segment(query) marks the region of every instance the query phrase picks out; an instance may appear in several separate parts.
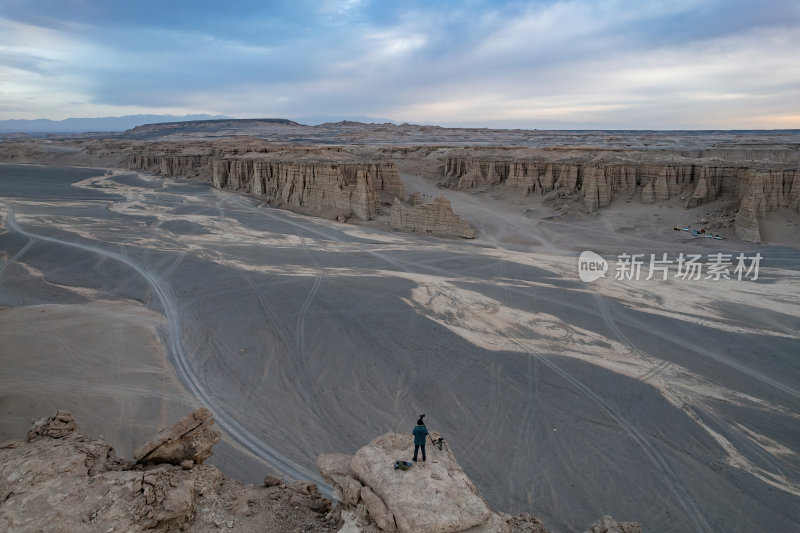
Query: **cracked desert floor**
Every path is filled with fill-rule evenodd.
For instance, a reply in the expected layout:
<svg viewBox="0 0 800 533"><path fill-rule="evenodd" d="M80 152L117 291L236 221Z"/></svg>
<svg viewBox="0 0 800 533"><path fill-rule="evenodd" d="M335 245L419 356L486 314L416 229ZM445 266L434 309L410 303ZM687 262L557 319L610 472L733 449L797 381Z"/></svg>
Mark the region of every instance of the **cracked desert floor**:
<svg viewBox="0 0 800 533"><path fill-rule="evenodd" d="M531 223L527 216L487 215L475 241L438 239L309 217L268 207L256 199L191 181L101 170L2 164L0 172L0 437L9 438L27 429L30 419L69 408L89 435L103 433L122 455L129 455L145 436L197 406L209 406L226 437L212 460L229 475L255 483L267 472L320 481L314 462L321 452L351 453L386 430L410 431L419 413L426 413L429 427L445 435L461 464L494 509L535 514L556 531L577 531L601 514L642 522L647 531L763 531L791 531L800 521L800 249L792 245L753 245L734 240L688 239L671 229L681 215L664 208L663 225L627 229L613 208L587 220ZM678 253L762 254L758 280L615 279L616 255ZM606 277L587 284L578 279L577 256L585 248L612 260ZM487 207L470 194L452 194L453 207L464 216ZM426 182L405 176L406 187L426 192Z"/></svg>

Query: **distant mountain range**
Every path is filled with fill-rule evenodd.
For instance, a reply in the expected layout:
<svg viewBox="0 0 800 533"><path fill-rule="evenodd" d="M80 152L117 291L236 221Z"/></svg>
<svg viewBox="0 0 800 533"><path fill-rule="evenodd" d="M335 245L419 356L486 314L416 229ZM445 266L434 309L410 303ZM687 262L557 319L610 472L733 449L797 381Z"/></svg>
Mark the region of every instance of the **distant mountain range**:
<svg viewBox="0 0 800 533"><path fill-rule="evenodd" d="M366 124L376 123L381 124L388 123L399 124L401 123L392 119L358 115L345 116L339 115L316 115L314 116L291 116L290 119L300 124L313 126L325 123L334 123L343 121L360 122Z"/></svg>
<svg viewBox="0 0 800 533"><path fill-rule="evenodd" d="M46 119L20 119L0 120L0 134L15 133L37 134L56 133L115 132L122 132L140 125L173 122L231 119L234 117L222 115L197 114L180 116L140 114L115 117L77 118L70 118L57 121ZM344 120L368 123L389 123L400 124L400 122L391 119L366 116L320 116L291 117L292 120L305 125L314 125L337 122Z"/></svg>
<svg viewBox="0 0 800 533"><path fill-rule="evenodd" d="M187 121L225 119L232 118L222 115L195 114L182 116L168 115L150 115L143 114L115 117L79 118L70 118L58 121L46 119L38 119L30 120L22 119L0 120L0 133L71 133L94 132L121 132L145 124Z"/></svg>

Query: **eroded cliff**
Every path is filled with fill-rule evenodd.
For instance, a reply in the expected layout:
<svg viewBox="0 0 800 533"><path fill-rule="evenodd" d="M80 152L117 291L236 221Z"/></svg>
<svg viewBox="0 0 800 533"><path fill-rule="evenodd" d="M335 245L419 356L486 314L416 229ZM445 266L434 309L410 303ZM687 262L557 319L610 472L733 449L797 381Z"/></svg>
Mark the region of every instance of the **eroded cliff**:
<svg viewBox="0 0 800 533"><path fill-rule="evenodd" d="M774 209L785 207L800 212L800 172L792 162L785 168L763 168L767 165L751 162L730 163L722 161L678 162L641 162L621 163L590 160L558 162L543 160L522 161L464 157L447 157L443 163L442 186L462 190L497 188L516 196L524 196L536 193L543 194L556 190L581 194L587 212L608 206L615 197L622 197L629 201L636 198L646 204L678 197L688 209L716 199L724 194L739 201L736 218L736 232L744 240L761 241L758 220Z"/></svg>
<svg viewBox="0 0 800 533"><path fill-rule="evenodd" d="M404 187L394 163L390 161L319 160L306 158L302 152L296 151L283 152L279 155L239 148L235 154L231 150L200 153L138 152L130 155L127 166L131 169L151 172L164 176L209 180L216 188L240 191L259 198L274 206L298 210L310 214L345 220L353 216L365 221L377 218L395 229L447 237L475 238L475 230L456 214L446 198L439 198L429 204L422 203L418 195L412 195L406 202Z"/></svg>
<svg viewBox="0 0 800 533"><path fill-rule="evenodd" d="M450 237L458 237L470 239L475 238L475 231L469 223L453 212L450 201L444 197L438 197L430 203L423 203L418 193L410 196L406 203L395 197L389 213L389 223L391 227L404 231L427 233L439 236Z"/></svg>
<svg viewBox="0 0 800 533"><path fill-rule="evenodd" d="M390 203L395 196L403 197L404 191L395 166L390 162L353 162L279 159L256 153L238 157L214 155L182 155L131 153L128 165L130 169L153 172L165 176L198 178L211 181L218 188L240 191L263 199L271 205L290 208L318 215L349 218L355 216L363 220L373 219L379 211L381 203Z"/></svg>
<svg viewBox="0 0 800 533"><path fill-rule="evenodd" d="M719 198L726 201L716 210L724 214L723 228L733 227L742 239L758 241L774 233L775 225L758 221L773 209L786 208L799 212L800 145L795 132L556 132L513 130L461 130L409 125L400 126L341 123L310 127L279 121L232 121L144 128L153 134L59 139L12 139L0 145L0 160L13 163L36 163L130 168L170 176L207 180L227 189L244 191L274 205L340 220L352 217L388 224L394 198L403 199L406 194L397 169L443 186L472 192L484 189L505 191L517 198L533 194L551 195L590 212L608 206L616 198L648 204L663 202L690 209Z"/></svg>

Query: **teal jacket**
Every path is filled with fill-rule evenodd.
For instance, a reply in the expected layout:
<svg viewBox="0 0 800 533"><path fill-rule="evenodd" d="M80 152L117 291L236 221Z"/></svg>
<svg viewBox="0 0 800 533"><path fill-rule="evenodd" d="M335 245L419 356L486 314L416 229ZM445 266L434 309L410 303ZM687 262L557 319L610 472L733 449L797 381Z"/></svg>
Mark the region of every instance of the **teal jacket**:
<svg viewBox="0 0 800 533"><path fill-rule="evenodd" d="M414 440L414 445L425 445L426 437L429 433L425 426L416 425L413 430Z"/></svg>

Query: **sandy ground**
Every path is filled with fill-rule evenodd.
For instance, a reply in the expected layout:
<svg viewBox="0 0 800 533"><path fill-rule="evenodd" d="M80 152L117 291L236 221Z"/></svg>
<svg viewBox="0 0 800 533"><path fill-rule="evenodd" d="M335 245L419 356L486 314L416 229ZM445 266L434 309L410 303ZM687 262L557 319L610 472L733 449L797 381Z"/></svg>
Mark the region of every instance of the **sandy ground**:
<svg viewBox="0 0 800 533"><path fill-rule="evenodd" d="M83 304L43 304L0 309L0 364L3 370L0 380L0 407L3 411L0 432L3 436L23 434L33 418L65 408L78 417L83 431L101 433L112 438L119 457L130 457L134 449L161 427L168 425L192 407L169 364L158 331L163 322L163 316L137 302L96 301Z"/></svg>
<svg viewBox="0 0 800 533"><path fill-rule="evenodd" d="M784 208L769 212L764 219L759 219L763 242L783 244L800 247L800 213Z"/></svg>
<svg viewBox="0 0 800 533"><path fill-rule="evenodd" d="M431 239L315 219L264 207L256 200L195 183L126 174L102 177L87 170L1 166L0 301L8 320L48 327L30 316L52 307L64 316L51 327L67 324L73 308L77 322L90 322L99 310L113 307L121 341L77 362L82 396L117 397L101 378L126 360L119 373L120 384L146 395L119 401L133 414L139 401L151 412L165 412L183 397L213 410L229 444L214 457L225 472L256 482L265 471L252 465L268 463L287 477L317 478L313 463L319 452L352 452L385 430L410 430L419 412L427 412L430 426L446 436L463 467L494 508L512 512L531 512L557 531L578 531L602 514L643 522L648 531L790 531L800 518L799 340L800 322L800 254L796 248L697 239L671 228L676 223L693 223L682 208L643 209L620 202L599 215L561 214L550 203L447 192L458 212L486 224L474 242ZM619 252L650 254L762 253L759 280L675 279L614 279ZM23 378L34 363L14 363L15 400L2 406L17 421L33 415L45 384ZM577 251L594 250L610 261L608 276L587 285L577 277ZM155 347L151 328L156 326L174 377L169 379L158 351L146 356L139 347ZM408 188L438 195L424 179L404 175ZM79 335L64 325L57 335L77 350ZM58 359L59 345L40 345L45 360ZM119 431L116 420L103 434Z"/></svg>

